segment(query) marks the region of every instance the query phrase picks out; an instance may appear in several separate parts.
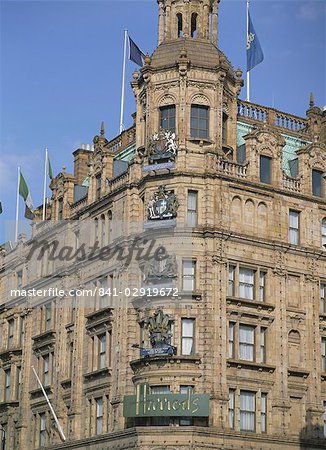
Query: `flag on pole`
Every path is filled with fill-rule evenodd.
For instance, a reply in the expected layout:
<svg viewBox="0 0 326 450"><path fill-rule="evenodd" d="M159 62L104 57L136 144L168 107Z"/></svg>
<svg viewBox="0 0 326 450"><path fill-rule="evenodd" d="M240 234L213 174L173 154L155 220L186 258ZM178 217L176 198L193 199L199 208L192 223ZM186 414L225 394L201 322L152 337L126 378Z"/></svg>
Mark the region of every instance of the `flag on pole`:
<svg viewBox="0 0 326 450"><path fill-rule="evenodd" d="M143 66L144 62L145 55L139 48L131 38L132 37L128 36L129 40L129 60L133 61L135 63L140 66Z"/></svg>
<svg viewBox="0 0 326 450"><path fill-rule="evenodd" d="M29 219L33 219L34 215L34 208L31 196L28 187L24 178L20 170L19 187L19 195L24 199L25 205L25 217Z"/></svg>
<svg viewBox="0 0 326 450"><path fill-rule="evenodd" d="M53 174L51 165L48 150L47 153L47 174L52 181L53 178Z"/></svg>
<svg viewBox="0 0 326 450"><path fill-rule="evenodd" d="M248 12L248 22L247 45L247 73L263 61L264 55L257 35L253 26L249 11Z"/></svg>

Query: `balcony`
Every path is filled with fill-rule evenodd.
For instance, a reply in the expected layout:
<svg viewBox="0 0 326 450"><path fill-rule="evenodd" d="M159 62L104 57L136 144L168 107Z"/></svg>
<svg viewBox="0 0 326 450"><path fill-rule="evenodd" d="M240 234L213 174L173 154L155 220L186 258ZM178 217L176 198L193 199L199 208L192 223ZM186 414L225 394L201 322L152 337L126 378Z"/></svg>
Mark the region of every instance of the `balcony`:
<svg viewBox="0 0 326 450"><path fill-rule="evenodd" d="M291 191L300 193L301 191L301 177L294 178L289 176L284 172L283 173L283 188Z"/></svg>
<svg viewBox="0 0 326 450"><path fill-rule="evenodd" d="M246 178L247 174L248 163L244 165L231 160L219 159L217 161L217 165L216 169L218 173L220 173L234 177L241 178Z"/></svg>

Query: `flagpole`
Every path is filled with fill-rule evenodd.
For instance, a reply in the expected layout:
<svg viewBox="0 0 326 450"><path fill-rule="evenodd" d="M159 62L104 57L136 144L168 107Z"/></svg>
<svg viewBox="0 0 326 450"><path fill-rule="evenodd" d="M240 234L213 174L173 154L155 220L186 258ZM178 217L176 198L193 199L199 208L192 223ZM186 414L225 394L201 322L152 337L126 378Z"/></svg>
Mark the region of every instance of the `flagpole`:
<svg viewBox="0 0 326 450"><path fill-rule="evenodd" d="M246 29L247 44L245 45L248 45L249 31L249 0L247 0L246 5L246 14L247 30ZM246 86L247 90L246 101L250 102L250 72L247 66L247 79Z"/></svg>
<svg viewBox="0 0 326 450"><path fill-rule="evenodd" d="M48 150L46 147L45 152L45 159L44 172L44 176L43 195L43 215L42 219L44 222L46 215L46 191L47 173L47 168L48 154Z"/></svg>
<svg viewBox="0 0 326 450"><path fill-rule="evenodd" d="M45 398L47 402L53 416L58 428L60 434L63 440L66 441L66 438L63 430L59 422L55 412L47 395L40 379L35 370L33 366L32 365L32 369L40 387Z"/></svg>
<svg viewBox="0 0 326 450"><path fill-rule="evenodd" d="M16 206L16 213L15 232L15 241L17 244L18 238L18 228L19 210L19 195L20 177L20 166L18 166L18 170L17 187Z"/></svg>
<svg viewBox="0 0 326 450"><path fill-rule="evenodd" d="M124 29L124 42L123 63L122 83L121 98L121 102L120 123L120 132L121 134L124 129L124 108L125 88L125 82L126 64L127 44L128 30Z"/></svg>

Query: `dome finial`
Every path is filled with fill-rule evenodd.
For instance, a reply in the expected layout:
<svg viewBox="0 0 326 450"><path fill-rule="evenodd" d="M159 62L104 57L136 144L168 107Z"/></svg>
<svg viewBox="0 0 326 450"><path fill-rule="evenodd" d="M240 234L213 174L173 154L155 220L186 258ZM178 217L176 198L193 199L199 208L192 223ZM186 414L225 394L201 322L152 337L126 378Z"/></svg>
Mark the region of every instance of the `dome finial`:
<svg viewBox="0 0 326 450"><path fill-rule="evenodd" d="M104 136L105 132L105 129L104 122L103 120L101 124L101 128L100 132L101 136Z"/></svg>
<svg viewBox="0 0 326 450"><path fill-rule="evenodd" d="M314 95L312 91L310 94L310 100L309 104L311 108L312 107L314 106Z"/></svg>

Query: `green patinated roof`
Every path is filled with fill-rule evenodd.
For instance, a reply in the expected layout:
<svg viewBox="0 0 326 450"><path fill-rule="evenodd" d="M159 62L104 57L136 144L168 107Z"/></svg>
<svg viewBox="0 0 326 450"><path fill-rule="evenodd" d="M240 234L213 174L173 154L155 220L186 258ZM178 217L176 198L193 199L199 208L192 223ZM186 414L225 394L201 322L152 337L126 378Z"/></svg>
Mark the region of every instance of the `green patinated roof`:
<svg viewBox="0 0 326 450"><path fill-rule="evenodd" d="M296 150L300 148L309 143L309 141L305 141L282 133L282 136L285 140L285 145L283 148L283 163L282 161L283 169L286 174L290 175L289 161L291 161L297 158ZM252 131L252 127L249 125L241 122L237 122L237 146L245 144L243 137L244 136Z"/></svg>
<svg viewBox="0 0 326 450"><path fill-rule="evenodd" d="M135 155L136 150L136 146L135 143L132 143L123 150L116 155L114 157L115 160L121 160L129 162L133 160Z"/></svg>

